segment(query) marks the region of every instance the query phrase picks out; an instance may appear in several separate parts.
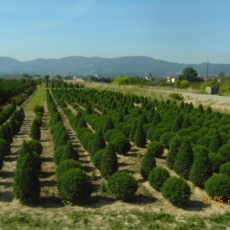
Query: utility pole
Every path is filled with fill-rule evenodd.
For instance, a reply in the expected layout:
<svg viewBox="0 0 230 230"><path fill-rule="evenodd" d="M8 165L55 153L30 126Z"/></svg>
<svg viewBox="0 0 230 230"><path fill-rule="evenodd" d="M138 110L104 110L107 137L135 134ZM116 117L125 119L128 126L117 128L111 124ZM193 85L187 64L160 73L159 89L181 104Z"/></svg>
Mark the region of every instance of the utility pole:
<svg viewBox="0 0 230 230"><path fill-rule="evenodd" d="M206 77L208 77L209 65L209 59L207 62L207 68Z"/></svg>

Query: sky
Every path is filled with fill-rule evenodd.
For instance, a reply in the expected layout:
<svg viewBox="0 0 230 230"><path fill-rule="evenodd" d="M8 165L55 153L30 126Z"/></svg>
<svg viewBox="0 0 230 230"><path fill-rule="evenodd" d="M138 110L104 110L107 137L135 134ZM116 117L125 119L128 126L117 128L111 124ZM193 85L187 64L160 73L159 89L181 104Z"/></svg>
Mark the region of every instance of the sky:
<svg viewBox="0 0 230 230"><path fill-rule="evenodd" d="M117 58L123 56L147 56L155 59L179 63L198 64L206 62L230 64L230 0L224 0L111 0L15 0L0 0L0 56L14 58L20 61L28 61L40 58L53 58L57 59L70 56Z"/></svg>

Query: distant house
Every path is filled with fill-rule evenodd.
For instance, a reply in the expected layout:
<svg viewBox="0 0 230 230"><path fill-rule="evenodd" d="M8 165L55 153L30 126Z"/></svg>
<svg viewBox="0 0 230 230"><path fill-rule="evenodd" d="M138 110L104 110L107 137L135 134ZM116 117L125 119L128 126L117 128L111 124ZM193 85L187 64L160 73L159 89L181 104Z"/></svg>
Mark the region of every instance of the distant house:
<svg viewBox="0 0 230 230"><path fill-rule="evenodd" d="M167 76L166 79L168 83L173 83L179 80L179 77L177 76Z"/></svg>
<svg viewBox="0 0 230 230"><path fill-rule="evenodd" d="M149 76L145 77L146 80L154 82L164 81L165 79L162 77L152 76Z"/></svg>

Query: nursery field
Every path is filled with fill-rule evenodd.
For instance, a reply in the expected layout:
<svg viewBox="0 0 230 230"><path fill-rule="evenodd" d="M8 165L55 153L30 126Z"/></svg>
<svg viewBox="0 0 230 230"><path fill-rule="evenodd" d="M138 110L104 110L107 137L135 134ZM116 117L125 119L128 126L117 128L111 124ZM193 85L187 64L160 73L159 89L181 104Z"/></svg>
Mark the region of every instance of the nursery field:
<svg viewBox="0 0 230 230"><path fill-rule="evenodd" d="M16 116L11 113L0 126L0 153L3 165L0 174L0 229L158 229L230 229L230 116L212 109L212 105L205 105L188 102L177 102L161 96L150 97L139 92L122 93L114 90L87 88L56 82L46 85L38 85L36 90L19 105L15 107Z"/></svg>

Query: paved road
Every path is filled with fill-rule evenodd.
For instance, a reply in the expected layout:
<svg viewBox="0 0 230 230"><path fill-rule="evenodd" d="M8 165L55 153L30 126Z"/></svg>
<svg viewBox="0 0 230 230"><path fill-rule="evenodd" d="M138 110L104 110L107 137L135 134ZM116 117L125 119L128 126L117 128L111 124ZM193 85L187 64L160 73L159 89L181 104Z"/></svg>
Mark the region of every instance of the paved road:
<svg viewBox="0 0 230 230"><path fill-rule="evenodd" d="M189 97L193 99L204 100L220 101L222 102L229 103L230 103L230 97L226 96L213 95L201 94L190 93L182 92L182 94L184 97L185 98Z"/></svg>

